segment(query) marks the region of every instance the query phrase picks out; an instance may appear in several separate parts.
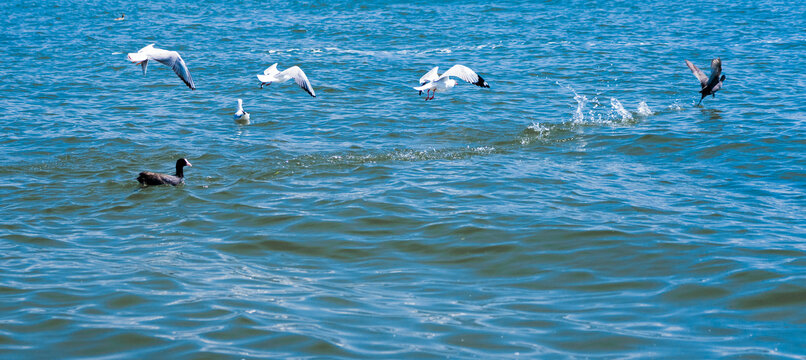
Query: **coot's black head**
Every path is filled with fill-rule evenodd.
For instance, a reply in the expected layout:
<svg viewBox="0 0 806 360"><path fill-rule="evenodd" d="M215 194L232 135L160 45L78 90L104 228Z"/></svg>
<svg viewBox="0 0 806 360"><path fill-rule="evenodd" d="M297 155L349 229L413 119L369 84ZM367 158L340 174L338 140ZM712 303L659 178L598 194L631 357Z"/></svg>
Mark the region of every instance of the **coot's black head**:
<svg viewBox="0 0 806 360"><path fill-rule="evenodd" d="M192 167L191 163L185 158L179 158L176 163L176 167L179 168L186 166L190 166Z"/></svg>
<svg viewBox="0 0 806 360"><path fill-rule="evenodd" d="M720 81L724 81L726 78L725 74L724 76L723 74L720 79Z"/></svg>
<svg viewBox="0 0 806 360"><path fill-rule="evenodd" d="M190 166L192 167L191 163L186 159L185 158L181 158L177 160L176 165L176 176L181 177L179 178L183 177L183 167L186 166Z"/></svg>

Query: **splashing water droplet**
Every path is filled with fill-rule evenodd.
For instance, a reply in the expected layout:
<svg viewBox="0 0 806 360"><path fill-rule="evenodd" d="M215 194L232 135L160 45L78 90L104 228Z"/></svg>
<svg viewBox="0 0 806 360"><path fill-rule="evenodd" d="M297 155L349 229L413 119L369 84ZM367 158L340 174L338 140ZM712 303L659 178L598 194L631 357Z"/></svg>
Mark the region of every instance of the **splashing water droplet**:
<svg viewBox="0 0 806 360"><path fill-rule="evenodd" d="M654 115L652 111L648 106L645 101L641 101L638 106L637 113L642 116L649 116Z"/></svg>
<svg viewBox="0 0 806 360"><path fill-rule="evenodd" d="M611 105L613 109L617 114L621 116L621 120L623 121L632 120L633 118L632 114L626 110L622 104L615 98L611 98Z"/></svg>

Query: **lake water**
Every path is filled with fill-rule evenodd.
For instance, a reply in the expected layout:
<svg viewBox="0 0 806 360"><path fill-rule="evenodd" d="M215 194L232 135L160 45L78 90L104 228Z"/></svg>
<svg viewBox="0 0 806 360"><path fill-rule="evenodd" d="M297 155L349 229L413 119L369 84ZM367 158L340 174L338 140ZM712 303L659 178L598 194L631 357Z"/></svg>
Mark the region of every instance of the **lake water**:
<svg viewBox="0 0 806 360"><path fill-rule="evenodd" d="M180 2L12 1L0 4L0 48L4 55L0 86L0 358L299 358L806 358L806 26L806 3L769 1L491 2L470 0L441 2L239 1ZM490 83L489 90L463 83L427 102L412 87L434 65L444 70L455 64L469 65ZM152 63L145 77L125 56L149 44L181 52L199 89L191 91L164 65ZM313 99L291 82L260 88L255 75L276 61L281 69L298 64L308 75L318 96ZM683 62L688 59L708 73L711 58L723 59L724 88L697 108L699 83ZM140 188L135 179L141 170L170 172L177 157L189 158L185 186ZM245 126L232 122L237 98L242 98L253 123Z"/></svg>

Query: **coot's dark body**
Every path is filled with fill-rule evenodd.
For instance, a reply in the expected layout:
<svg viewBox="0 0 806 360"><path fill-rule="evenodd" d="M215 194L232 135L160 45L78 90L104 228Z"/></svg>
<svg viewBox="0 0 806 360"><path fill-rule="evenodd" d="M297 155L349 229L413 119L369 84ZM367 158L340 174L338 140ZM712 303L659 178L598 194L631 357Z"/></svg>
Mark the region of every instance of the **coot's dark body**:
<svg viewBox="0 0 806 360"><path fill-rule="evenodd" d="M701 84L701 98L698 106L706 96L710 95L715 98L715 93L720 90L726 77L725 75L720 76L722 69L720 57L712 60L711 65L711 72L710 77L706 76L703 72L692 63L686 59L686 64L695 76L697 77Z"/></svg>
<svg viewBox="0 0 806 360"><path fill-rule="evenodd" d="M150 172L141 172L137 179L140 184L147 185L170 185L175 186L183 183L184 181L183 166L192 166L190 162L185 158L177 159L176 166L176 174L172 175Z"/></svg>

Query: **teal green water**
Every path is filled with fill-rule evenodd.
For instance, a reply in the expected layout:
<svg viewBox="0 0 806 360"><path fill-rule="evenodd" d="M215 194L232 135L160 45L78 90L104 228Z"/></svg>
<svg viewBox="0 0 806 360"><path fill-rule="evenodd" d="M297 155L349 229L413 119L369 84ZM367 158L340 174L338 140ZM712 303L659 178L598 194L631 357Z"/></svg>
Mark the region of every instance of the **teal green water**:
<svg viewBox="0 0 806 360"><path fill-rule="evenodd" d="M0 323L0 358L299 358L804 358L806 331L806 106L803 101L806 87L806 4L770 2L429 2L123 2L16 2L0 3L0 47L5 58L0 73ZM464 83L426 103L411 87L434 65L444 69L458 63L472 67L491 84L487 90ZM166 66L152 63L146 77L125 56L149 44L181 52L199 89L191 92ZM290 82L260 89L255 75L276 61L281 69L298 64L308 75L318 96L313 99ZM684 64L686 58L704 69L719 55L726 77L724 88L697 108L699 83ZM135 179L140 170L171 172L177 157L190 159L185 186L140 188ZM232 122L236 98L242 98L253 123L245 126Z"/></svg>

